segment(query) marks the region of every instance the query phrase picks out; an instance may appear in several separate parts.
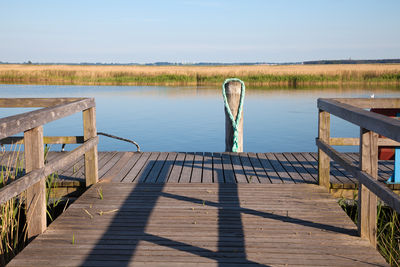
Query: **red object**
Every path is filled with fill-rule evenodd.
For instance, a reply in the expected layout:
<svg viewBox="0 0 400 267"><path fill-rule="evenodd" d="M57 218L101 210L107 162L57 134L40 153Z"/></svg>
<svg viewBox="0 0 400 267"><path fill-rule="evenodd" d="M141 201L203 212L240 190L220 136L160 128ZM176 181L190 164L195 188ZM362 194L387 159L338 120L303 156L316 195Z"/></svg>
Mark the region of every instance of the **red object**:
<svg viewBox="0 0 400 267"><path fill-rule="evenodd" d="M378 159L381 160L394 160L395 154L395 150L393 147L389 147L381 146L378 149ZM373 112L391 117L399 117L400 113L400 109L386 109L378 108L374 108L369 111ZM386 138L380 135L379 136L379 137L384 138Z"/></svg>

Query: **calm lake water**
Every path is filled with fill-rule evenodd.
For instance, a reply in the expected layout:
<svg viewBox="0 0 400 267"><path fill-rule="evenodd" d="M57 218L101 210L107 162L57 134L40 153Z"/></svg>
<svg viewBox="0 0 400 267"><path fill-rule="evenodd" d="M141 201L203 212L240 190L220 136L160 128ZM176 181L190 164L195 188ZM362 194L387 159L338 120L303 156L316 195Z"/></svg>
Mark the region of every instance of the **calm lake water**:
<svg viewBox="0 0 400 267"><path fill-rule="evenodd" d="M135 86L79 86L23 85L0 85L1 97L95 97L97 107L97 127L100 131L135 140L139 143L143 151L224 151L224 110L221 89L216 87L205 87L201 88L191 87ZM317 99L321 97L369 97L373 94L377 97L400 97L400 90L378 88L360 89L255 89L247 88L244 106L244 150L250 152L301 152L316 151L315 140L317 133ZM44 126L44 135L83 135L81 112L74 115ZM340 137L356 137L360 133L358 128L337 118L332 118L330 135ZM99 150L106 151L117 150L122 151L135 150L134 145L100 136ZM33 109L7 109L1 108L1 117L27 111ZM58 146L53 145L51 150L60 150ZM355 148L343 148L342 151L350 151ZM67 149L75 147L68 144Z"/></svg>

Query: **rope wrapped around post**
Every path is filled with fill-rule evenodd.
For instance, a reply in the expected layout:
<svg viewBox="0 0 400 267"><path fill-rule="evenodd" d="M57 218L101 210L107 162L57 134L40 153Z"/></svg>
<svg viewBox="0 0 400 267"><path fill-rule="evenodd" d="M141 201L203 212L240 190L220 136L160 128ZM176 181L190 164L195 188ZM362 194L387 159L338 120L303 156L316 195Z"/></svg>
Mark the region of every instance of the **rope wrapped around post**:
<svg viewBox="0 0 400 267"><path fill-rule="evenodd" d="M237 152L243 152L242 141L242 136L239 136L239 128L242 117L243 106L245 94L245 86L244 82L239 79L235 78L230 78L225 80L222 86L222 91L224 102L225 110L230 120L232 126L233 134L233 141L230 147L230 140L226 140L226 151ZM232 113L232 107L230 107L226 91L226 85L233 82L237 82L241 84L240 93L240 98L236 116L234 117ZM225 137L228 139L228 132ZM228 131L228 129L225 130ZM229 142L229 147L228 145Z"/></svg>

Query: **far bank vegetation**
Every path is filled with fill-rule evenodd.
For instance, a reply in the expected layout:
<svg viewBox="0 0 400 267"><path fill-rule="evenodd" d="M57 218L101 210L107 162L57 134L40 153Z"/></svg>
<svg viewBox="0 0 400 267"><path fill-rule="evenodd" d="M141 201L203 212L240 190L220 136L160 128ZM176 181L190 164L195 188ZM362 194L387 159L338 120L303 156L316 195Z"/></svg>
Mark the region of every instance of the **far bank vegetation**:
<svg viewBox="0 0 400 267"><path fill-rule="evenodd" d="M286 85L291 86L319 84L364 83L400 83L400 64L360 64L298 65L276 65L226 66L104 66L82 65L58 65L2 64L0 68L0 83L49 84L104 85L208 85L221 84L224 79L231 77L241 78L246 84L259 85Z"/></svg>

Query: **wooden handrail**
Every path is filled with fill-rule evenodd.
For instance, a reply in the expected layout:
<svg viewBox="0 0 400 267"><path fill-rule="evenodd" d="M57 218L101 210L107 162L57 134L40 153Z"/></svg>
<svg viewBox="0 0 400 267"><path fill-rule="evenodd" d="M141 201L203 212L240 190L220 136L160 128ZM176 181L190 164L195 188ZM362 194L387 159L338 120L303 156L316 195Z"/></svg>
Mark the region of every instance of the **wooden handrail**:
<svg viewBox="0 0 400 267"><path fill-rule="evenodd" d="M43 138L43 143L46 144L81 144L85 141L83 136L46 136L44 137ZM13 137L8 137L0 140L0 144L23 144L24 142L24 137L20 136L11 136Z"/></svg>
<svg viewBox="0 0 400 267"><path fill-rule="evenodd" d="M58 170L64 166L72 163L79 159L85 152L89 150L93 147L98 144L98 138L97 136L90 139L83 144L73 150L68 152L63 156L59 159L51 161L43 167L32 171L20 178L12 182L6 186L0 189L0 205L2 204L26 190L31 186L36 183L41 179L49 175Z"/></svg>
<svg viewBox="0 0 400 267"><path fill-rule="evenodd" d="M359 108L369 108L367 109L374 108L400 108L400 99L394 98L332 98L332 100L358 107Z"/></svg>
<svg viewBox="0 0 400 267"><path fill-rule="evenodd" d="M95 106L95 102L93 98L23 98L12 99L6 98L0 98L0 107L45 107L40 109L0 119L0 143L4 143L17 142L24 143L25 153L25 167L27 174L0 189L0 204L5 202L23 192L26 192L27 235L31 238L43 232L47 228L46 217L45 186L44 178L60 168L77 160L80 156L84 155L85 161L85 169L86 187L98 182L98 162L97 147L98 141L96 125ZM67 137L43 137L43 125L52 121L71 115L82 111L84 135L80 137L79 136ZM84 143L64 156L63 157L44 166L44 142L51 143ZM24 137L13 137L11 136L24 131Z"/></svg>
<svg viewBox="0 0 400 267"><path fill-rule="evenodd" d="M52 121L57 120L62 118L73 114L80 111L86 110L95 106L94 98L87 98L51 107L48 107L37 110L16 115L0 119L0 139L2 139L33 128L43 125Z"/></svg>
<svg viewBox="0 0 400 267"><path fill-rule="evenodd" d="M85 99L86 98L0 98L0 107L3 108L13 108L20 107L24 108L39 107L50 107L63 104L72 102Z"/></svg>
<svg viewBox="0 0 400 267"><path fill-rule="evenodd" d="M318 99L319 117L319 133L316 143L318 150L319 163L318 174L319 184L329 189L330 185L330 159L332 159L341 165L345 170L349 172L359 181L358 192L358 225L360 236L370 240L371 244L376 248L377 210L377 196L381 199L388 205L393 208L396 212L400 213L400 197L393 192L384 184L377 181L378 171L378 146L400 146L400 121L380 114L365 110L371 108L400 108L400 99L389 98L383 99L351 99L336 99ZM330 137L330 116L331 114L350 122L360 127L360 138L334 138ZM341 156L339 152L332 148L332 145L358 145L360 148L360 166L356 166L348 160ZM379 138L378 134L388 138Z"/></svg>
<svg viewBox="0 0 400 267"><path fill-rule="evenodd" d="M363 128L368 129L393 140L400 142L400 121L387 116L365 110L364 109L340 102L340 100L324 99L318 99L318 108L338 117L350 122Z"/></svg>
<svg viewBox="0 0 400 267"><path fill-rule="evenodd" d="M391 207L399 213L400 213L400 197L389 188L385 185L375 179L370 175L360 170L358 166L354 165L352 162L345 158L339 154L342 154L323 141L316 138L316 144L319 149L323 150L328 156L336 162L340 164L344 169L350 173L370 190L378 196L382 200Z"/></svg>

